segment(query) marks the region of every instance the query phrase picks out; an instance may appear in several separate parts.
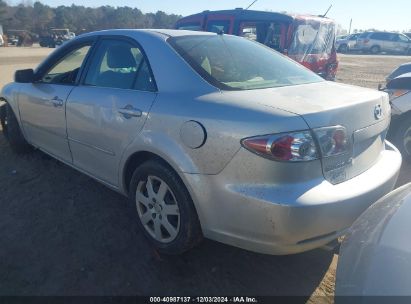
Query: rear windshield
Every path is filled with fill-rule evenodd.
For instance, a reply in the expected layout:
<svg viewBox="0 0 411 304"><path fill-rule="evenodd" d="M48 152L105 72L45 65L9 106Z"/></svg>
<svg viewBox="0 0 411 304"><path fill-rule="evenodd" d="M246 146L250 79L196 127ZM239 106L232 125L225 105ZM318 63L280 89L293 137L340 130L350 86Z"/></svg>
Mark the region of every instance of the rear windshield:
<svg viewBox="0 0 411 304"><path fill-rule="evenodd" d="M170 38L168 41L193 69L211 84L223 90L244 90L270 88L304 84L323 81L323 79L290 59L263 45L247 39L228 35L205 35L198 36L195 35L191 36L186 36Z"/></svg>

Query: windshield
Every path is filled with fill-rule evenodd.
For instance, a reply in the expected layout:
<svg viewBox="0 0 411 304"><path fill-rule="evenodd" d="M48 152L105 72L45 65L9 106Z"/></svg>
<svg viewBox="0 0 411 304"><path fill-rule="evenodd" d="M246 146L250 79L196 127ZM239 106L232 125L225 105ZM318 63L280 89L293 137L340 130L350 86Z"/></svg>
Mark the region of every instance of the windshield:
<svg viewBox="0 0 411 304"><path fill-rule="evenodd" d="M212 84L223 90L244 90L270 88L303 84L324 81L320 77L286 57L273 50L258 43L247 39L228 35L205 35L200 36L187 36L170 38L168 41L175 49L192 67L196 71L205 79Z"/></svg>
<svg viewBox="0 0 411 304"><path fill-rule="evenodd" d="M305 59L307 55L315 54L321 57L325 55L327 56L331 54L335 38L335 28L334 23L324 23L314 20L300 20L295 32L288 54L293 56L296 60L301 62Z"/></svg>

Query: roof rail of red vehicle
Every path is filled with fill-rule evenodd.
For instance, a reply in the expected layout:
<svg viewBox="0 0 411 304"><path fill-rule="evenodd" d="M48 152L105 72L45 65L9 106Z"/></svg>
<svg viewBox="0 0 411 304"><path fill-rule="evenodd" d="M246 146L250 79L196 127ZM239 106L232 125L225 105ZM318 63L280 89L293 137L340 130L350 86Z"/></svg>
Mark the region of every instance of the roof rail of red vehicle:
<svg viewBox="0 0 411 304"><path fill-rule="evenodd" d="M213 15L227 15L234 16L236 20L247 20L251 19L255 21L259 20L264 21L270 20L277 21L291 22L296 18L292 16L287 14L274 12L260 11L249 10L239 9L232 10L208 11L184 17L177 22L182 22L186 19L191 19L194 17L199 17Z"/></svg>

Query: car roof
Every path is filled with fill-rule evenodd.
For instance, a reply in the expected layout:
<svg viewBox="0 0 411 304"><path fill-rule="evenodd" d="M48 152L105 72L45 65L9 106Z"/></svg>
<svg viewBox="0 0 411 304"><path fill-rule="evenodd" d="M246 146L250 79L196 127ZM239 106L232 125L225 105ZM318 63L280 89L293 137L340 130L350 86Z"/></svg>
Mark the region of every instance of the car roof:
<svg viewBox="0 0 411 304"><path fill-rule="evenodd" d="M83 37L87 36L100 35L125 35L123 34L132 35L135 33L142 33L153 36L158 36L159 34L166 37L176 37L196 35L196 36L200 35L209 36L213 35L217 35L217 34L209 32L192 31L186 30L162 29L113 29L109 30L105 30L92 32L81 35Z"/></svg>
<svg viewBox="0 0 411 304"><path fill-rule="evenodd" d="M289 22L292 22L294 18L287 14L278 13L274 12L260 11L249 10L239 9L234 9L232 10L206 11L188 16L184 17L177 22L183 21L186 19L190 19L194 17L198 17L210 15L227 15L234 16L238 19L246 19L250 18L258 20L260 19L265 20L271 20L269 19L277 20L281 20Z"/></svg>

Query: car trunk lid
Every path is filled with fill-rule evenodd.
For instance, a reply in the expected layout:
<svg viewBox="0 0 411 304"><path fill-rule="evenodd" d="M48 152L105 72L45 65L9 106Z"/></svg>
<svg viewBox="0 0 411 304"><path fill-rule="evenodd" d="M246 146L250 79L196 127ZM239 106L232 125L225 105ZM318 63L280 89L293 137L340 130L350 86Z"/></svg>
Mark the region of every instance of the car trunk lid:
<svg viewBox="0 0 411 304"><path fill-rule="evenodd" d="M300 115L306 122L310 129L314 129L333 126L342 126L346 128L347 134L351 141L350 152L342 155L322 158L323 171L325 178L334 184L342 182L358 175L370 168L378 159L384 147L385 138L390 121L391 110L387 94L379 91L325 81L316 83L294 86L260 90L248 90L246 94L252 94L253 99L264 105L281 109Z"/></svg>

